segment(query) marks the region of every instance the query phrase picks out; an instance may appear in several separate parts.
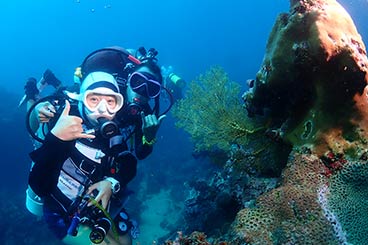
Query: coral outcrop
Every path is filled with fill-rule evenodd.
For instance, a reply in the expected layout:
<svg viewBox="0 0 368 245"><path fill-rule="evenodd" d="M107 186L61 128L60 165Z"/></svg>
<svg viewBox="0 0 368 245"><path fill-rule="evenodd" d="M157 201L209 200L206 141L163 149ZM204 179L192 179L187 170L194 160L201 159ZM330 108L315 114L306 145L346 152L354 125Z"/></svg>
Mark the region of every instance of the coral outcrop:
<svg viewBox="0 0 368 245"><path fill-rule="evenodd" d="M366 146L367 129L368 121L366 90L368 62L364 44L350 16L336 0L296 0L290 2L290 13L279 16L270 35L263 63L256 77L253 88L244 97L249 112L254 114L266 113L272 121L271 127L278 129L285 140L289 141L295 145L313 144L315 153L321 154L328 149L342 153L354 147L356 150L349 153L361 153Z"/></svg>
<svg viewBox="0 0 368 245"><path fill-rule="evenodd" d="M290 13L280 15L271 33L262 67L258 73L252 89L245 94L244 99L250 116L262 114L271 121L271 127L286 141L290 142L293 147L279 187L259 197L254 207L245 208L239 212L231 230L234 244L363 244L368 240L367 207L367 154L368 110L367 98L368 64L365 47L348 13L334 0L290 0Z"/></svg>

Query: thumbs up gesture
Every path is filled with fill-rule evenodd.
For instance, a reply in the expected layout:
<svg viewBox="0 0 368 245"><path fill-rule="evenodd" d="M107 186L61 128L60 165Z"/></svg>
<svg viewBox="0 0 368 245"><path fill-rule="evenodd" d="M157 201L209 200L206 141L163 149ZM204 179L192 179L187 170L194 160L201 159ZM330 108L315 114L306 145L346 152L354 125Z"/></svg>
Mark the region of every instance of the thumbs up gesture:
<svg viewBox="0 0 368 245"><path fill-rule="evenodd" d="M68 100L66 100L65 103L65 107L58 120L54 127L52 128L51 133L55 135L58 138L64 141L69 141L74 140L80 138L95 138L95 136L93 135L83 133L82 123L83 121L80 117L69 115L70 109L70 104Z"/></svg>

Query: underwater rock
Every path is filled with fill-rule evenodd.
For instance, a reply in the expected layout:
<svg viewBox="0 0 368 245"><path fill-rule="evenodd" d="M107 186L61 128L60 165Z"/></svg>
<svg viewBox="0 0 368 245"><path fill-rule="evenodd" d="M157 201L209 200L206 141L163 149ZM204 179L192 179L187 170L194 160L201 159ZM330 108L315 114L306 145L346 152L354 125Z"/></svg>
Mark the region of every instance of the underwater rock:
<svg viewBox="0 0 368 245"><path fill-rule="evenodd" d="M218 237L219 231L228 229L236 214L241 208L241 204L234 194L228 182L220 173L216 174L209 180L200 179L185 183L186 188L189 192L185 201L184 218L181 228L184 234L189 234L194 231L199 231L204 232L209 236Z"/></svg>
<svg viewBox="0 0 368 245"><path fill-rule="evenodd" d="M271 122L270 128L279 129L284 140L298 146L310 143L314 152L321 155L329 149L333 151L343 153L354 147L355 151L349 151L356 155L361 154L366 146L366 141L368 122L368 115L367 92L366 88L368 77L367 73L368 65L365 46L349 14L334 0L302 0L298 1L294 0L290 2L290 14L280 14L275 24L269 38L262 66L258 72L252 90L244 95L246 106L250 114L264 114Z"/></svg>

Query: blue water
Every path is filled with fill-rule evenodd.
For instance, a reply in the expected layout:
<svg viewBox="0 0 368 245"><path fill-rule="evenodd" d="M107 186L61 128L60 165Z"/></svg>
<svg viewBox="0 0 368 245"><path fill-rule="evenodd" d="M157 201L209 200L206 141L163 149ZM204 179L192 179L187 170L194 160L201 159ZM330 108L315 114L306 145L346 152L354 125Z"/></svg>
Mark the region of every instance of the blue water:
<svg viewBox="0 0 368 245"><path fill-rule="evenodd" d="M52 69L59 78L67 84L71 84L74 70L88 53L99 48L114 45L122 46L126 48L153 47L159 51L159 63L163 65L172 65L177 73L189 82L213 65L221 65L228 73L231 79L244 85L246 80L254 77L262 61L267 40L276 17L279 13L288 11L289 0L268 0L258 1L236 0L163 0L159 1L143 0L65 0L41 1L9 0L0 2L0 62L1 66L0 91L3 104L0 108L0 132L3 139L0 149L1 155L0 192L8 191L0 196L5 201L2 207L4 215L11 215L0 220L0 235L10 238L18 236L19 224L27 224L33 220L25 214L22 200L26 186L29 166L28 152L33 148L24 127L24 118L25 108L17 109L17 103L22 95L24 83L29 76L40 77L46 68ZM183 175L191 178L191 171L195 172L200 160L194 160L192 156L192 145L186 133L175 128L173 119L169 117L163 124L159 132L159 141L149 159L143 162L152 175L160 175L160 168L171 169L183 169L178 178L182 181ZM352 16L364 41L368 41L368 29L366 20L368 16L368 0L345 0L340 2ZM176 178L159 176L162 185L169 185ZM20 211L15 214L10 211L14 204Z"/></svg>

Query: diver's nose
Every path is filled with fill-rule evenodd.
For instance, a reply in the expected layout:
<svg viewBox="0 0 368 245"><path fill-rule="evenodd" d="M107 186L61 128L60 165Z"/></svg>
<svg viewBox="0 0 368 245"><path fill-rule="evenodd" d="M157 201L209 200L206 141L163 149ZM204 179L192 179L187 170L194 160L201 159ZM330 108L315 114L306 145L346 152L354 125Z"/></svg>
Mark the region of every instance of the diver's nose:
<svg viewBox="0 0 368 245"><path fill-rule="evenodd" d="M98 108L97 108L99 113L105 113L107 110L107 104L106 100L103 99L103 101L102 99L98 106Z"/></svg>

